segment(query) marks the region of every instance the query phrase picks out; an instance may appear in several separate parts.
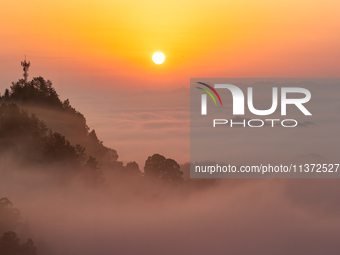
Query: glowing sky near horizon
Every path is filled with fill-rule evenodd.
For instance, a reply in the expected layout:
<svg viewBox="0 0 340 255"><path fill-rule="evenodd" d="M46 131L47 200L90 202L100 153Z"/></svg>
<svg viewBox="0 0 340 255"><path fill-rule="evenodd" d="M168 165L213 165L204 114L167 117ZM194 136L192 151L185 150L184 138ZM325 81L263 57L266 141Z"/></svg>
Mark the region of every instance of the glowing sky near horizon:
<svg viewBox="0 0 340 255"><path fill-rule="evenodd" d="M189 77L338 77L340 62L340 20L338 13L340 2L335 0L272 1L266 0L254 1L242 0L223 1L219 0L205 1L182 0L148 1L127 0L121 1L67 0L39 0L27 1L2 1L1 8L0 22L3 26L0 32L1 44L0 54L1 66L0 73L2 86L20 77L21 71L19 64L26 53L32 64L30 77L40 75L60 83L67 82L74 87L96 83L104 88L124 85L124 89L149 89L166 90L183 86L189 87ZM154 65L150 57L155 51L162 51L167 57L167 61L160 65Z"/></svg>

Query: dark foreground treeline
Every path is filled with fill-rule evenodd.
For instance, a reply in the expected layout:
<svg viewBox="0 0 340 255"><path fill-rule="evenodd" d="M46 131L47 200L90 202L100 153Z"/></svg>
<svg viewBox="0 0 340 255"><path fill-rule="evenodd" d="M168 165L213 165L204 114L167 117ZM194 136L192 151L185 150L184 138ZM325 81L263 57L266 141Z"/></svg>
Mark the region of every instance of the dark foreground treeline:
<svg viewBox="0 0 340 255"><path fill-rule="evenodd" d="M40 175L45 177L36 182L45 182L45 186L52 186L65 187L76 182L87 189L100 189L106 192L117 194L116 198L123 200L139 197L150 199L160 199L165 196L176 193L187 194L194 190L209 186L212 182L202 181L196 182L188 180L189 170L189 163L181 166L174 160L158 154L151 155L147 158L142 172L137 162L130 162L125 165L119 160L116 150L107 147L98 139L95 130L90 130L83 115L71 106L69 100L61 101L51 82L45 80L41 77L37 77L28 82L21 80L15 83L0 96L0 174L3 182L10 171L16 171L16 173ZM6 198L0 198L0 255L37 255L37 250L32 240L28 239L26 243L21 243L15 232L20 224L20 212L12 207L12 203ZM33 184L38 187L39 183Z"/></svg>

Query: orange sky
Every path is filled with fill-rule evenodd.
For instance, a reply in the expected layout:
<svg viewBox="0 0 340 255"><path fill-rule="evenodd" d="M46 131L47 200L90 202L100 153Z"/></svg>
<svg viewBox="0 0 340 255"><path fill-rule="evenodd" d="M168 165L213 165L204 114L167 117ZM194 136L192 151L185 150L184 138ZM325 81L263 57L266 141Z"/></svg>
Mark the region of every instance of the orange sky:
<svg viewBox="0 0 340 255"><path fill-rule="evenodd" d="M336 0L289 0L283 1L261 0L257 1L241 0L226 1L222 0L168 0L162 1L150 0L146 1L130 0L113 1L103 0L58 0L6 1L2 0L0 20L1 26L0 34L1 44L0 51L1 67L0 74L1 88L20 77L21 71L19 64L25 53L32 63L30 77L40 75L55 82L69 83L73 86L100 84L104 87L131 89L149 89L166 90L183 86L189 87L189 77L339 77L340 55L340 2ZM162 51L166 56L166 62L161 65L152 64L151 55L157 51Z"/></svg>

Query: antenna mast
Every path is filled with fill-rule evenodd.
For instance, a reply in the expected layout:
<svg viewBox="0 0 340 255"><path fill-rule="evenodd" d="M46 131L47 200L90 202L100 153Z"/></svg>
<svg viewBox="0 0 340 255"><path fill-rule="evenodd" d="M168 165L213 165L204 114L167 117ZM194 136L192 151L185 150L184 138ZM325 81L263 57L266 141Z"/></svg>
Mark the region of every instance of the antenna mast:
<svg viewBox="0 0 340 255"><path fill-rule="evenodd" d="M30 65L30 61L26 61L26 54L25 56L25 60L23 61L21 61L21 65L23 68L23 72L24 72L23 74L25 82L27 82L28 72Z"/></svg>

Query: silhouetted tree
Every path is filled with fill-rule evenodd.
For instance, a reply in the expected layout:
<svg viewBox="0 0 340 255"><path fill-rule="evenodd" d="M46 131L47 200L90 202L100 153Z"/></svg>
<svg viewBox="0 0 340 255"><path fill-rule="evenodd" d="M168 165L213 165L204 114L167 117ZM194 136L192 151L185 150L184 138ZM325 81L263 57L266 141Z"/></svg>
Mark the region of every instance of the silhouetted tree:
<svg viewBox="0 0 340 255"><path fill-rule="evenodd" d="M98 138L94 129L89 133L88 137L89 135L89 138L97 142L100 142Z"/></svg>
<svg viewBox="0 0 340 255"><path fill-rule="evenodd" d="M84 115L79 112L74 108L70 105L69 99L66 99L62 104L62 106L63 110L72 115L76 116L78 120L78 123L80 120L80 124L78 125L82 126L82 129L86 130L87 133L89 129L89 128L86 124L86 120L84 116Z"/></svg>
<svg viewBox="0 0 340 255"><path fill-rule="evenodd" d="M159 154L154 154L153 156L149 156L147 160L146 161L144 169L145 175L147 177L154 177L159 178L160 175L162 170L161 170L166 159L165 157Z"/></svg>
<svg viewBox="0 0 340 255"><path fill-rule="evenodd" d="M128 162L125 167L127 173L139 175L141 174L141 172L139 168L139 165L134 161L132 162Z"/></svg>
<svg viewBox="0 0 340 255"><path fill-rule="evenodd" d="M3 98L5 102L9 101L10 102L35 105L39 106L43 105L58 110L66 111L72 115L76 116L79 122L79 126L85 127L85 131L88 131L85 118L81 113L75 110L70 104L68 99L63 102L59 99L59 96L53 86L51 80L46 80L42 76L38 77L34 77L30 82L26 82L22 79L16 82L13 82L11 88L10 86L11 92L6 88L5 93L2 98Z"/></svg>
<svg viewBox="0 0 340 255"><path fill-rule="evenodd" d="M180 171L180 168L179 164L174 160L172 159L167 159L163 156L159 154L153 154L155 155L149 157L146 161L144 169L146 178L147 177L151 177L158 178L169 181L178 181L182 180L183 171Z"/></svg>
<svg viewBox="0 0 340 255"><path fill-rule="evenodd" d="M175 160L171 159L167 158L164 163L163 168L161 175L161 178L165 180L173 181L173 182L182 180L183 179L182 177L183 173L180 169L180 166Z"/></svg>
<svg viewBox="0 0 340 255"><path fill-rule="evenodd" d="M96 133L94 129L88 134L88 135L90 143L91 144L89 144L92 149L93 153L93 155L99 158L101 158L105 156L105 154L109 152L109 148L108 148L104 146L102 141L99 140Z"/></svg>
<svg viewBox="0 0 340 255"><path fill-rule="evenodd" d="M63 162L75 165L81 162L79 161L85 157L84 148L78 145L76 147L71 145L69 141L64 138L66 137L56 132L52 133L52 131L45 139L44 151L43 152L45 161L50 162Z"/></svg>
<svg viewBox="0 0 340 255"><path fill-rule="evenodd" d="M43 77L35 77L30 81L26 83L23 79L22 79L15 83L13 81L11 88L10 99L20 102L25 103L43 104L43 105L56 107L60 109L63 107L58 95L52 85L52 82L49 80L45 81Z"/></svg>
<svg viewBox="0 0 340 255"><path fill-rule="evenodd" d="M20 251L22 255L36 255L37 253L37 248L36 248L32 239L28 239L26 243L25 243L20 246Z"/></svg>
<svg viewBox="0 0 340 255"><path fill-rule="evenodd" d="M99 167L99 163L97 159L91 156L90 156L87 161L85 165L86 168L93 170L97 170Z"/></svg>
<svg viewBox="0 0 340 255"><path fill-rule="evenodd" d="M34 245L33 241L30 239L25 243L21 245L20 246L20 241L16 233L12 231L9 231L4 233L0 239L0 254L3 255L36 255L37 253L37 249Z"/></svg>
<svg viewBox="0 0 340 255"><path fill-rule="evenodd" d="M17 239L17 235L16 233L12 231L7 231L9 232L5 232L0 239L0 254L13 255L18 255L20 252L20 241L18 237Z"/></svg>
<svg viewBox="0 0 340 255"><path fill-rule="evenodd" d="M66 110L71 109L72 109L71 105L70 104L69 99L66 99L62 104L64 109Z"/></svg>
<svg viewBox="0 0 340 255"><path fill-rule="evenodd" d="M10 94L8 89L6 89L4 94L4 98L6 102L10 97Z"/></svg>
<svg viewBox="0 0 340 255"><path fill-rule="evenodd" d="M7 198L4 197L0 199L0 234L4 233L6 231L13 230L17 227L20 216L20 212L18 209L14 208L12 202Z"/></svg>
<svg viewBox="0 0 340 255"><path fill-rule="evenodd" d="M25 111L20 109L17 105L13 104L2 104L0 107L0 138L8 138L12 136L17 138L21 136L44 136L47 130L45 122L39 120L34 114L30 115Z"/></svg>
<svg viewBox="0 0 340 255"><path fill-rule="evenodd" d="M86 162L84 166L84 170L83 172L85 179L89 185L95 187L103 183L105 179L104 178L102 174L102 172L99 167L99 161L95 158L91 156L90 156Z"/></svg>
<svg viewBox="0 0 340 255"><path fill-rule="evenodd" d="M114 162L116 162L118 159L118 155L116 150L109 148L108 149L108 150L106 154L107 158L108 156L109 161Z"/></svg>

